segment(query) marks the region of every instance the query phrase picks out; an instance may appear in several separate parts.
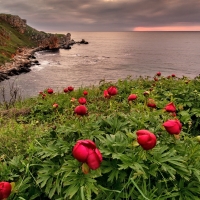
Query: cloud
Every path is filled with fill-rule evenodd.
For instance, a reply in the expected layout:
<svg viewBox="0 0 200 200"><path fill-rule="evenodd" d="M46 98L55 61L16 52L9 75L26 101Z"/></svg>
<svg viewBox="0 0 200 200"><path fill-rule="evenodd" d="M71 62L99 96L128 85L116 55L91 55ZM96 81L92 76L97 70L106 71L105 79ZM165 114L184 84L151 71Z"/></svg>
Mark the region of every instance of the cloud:
<svg viewBox="0 0 200 200"><path fill-rule="evenodd" d="M200 0L194 0L187 1L179 0L80 0L47 0L49 1L39 0L30 1L22 0L15 0L14 2L10 0L5 1L1 1L0 13L7 13L19 15L22 18L27 19L27 23L37 29L46 31L50 30L61 31L65 30L72 31L125 31L132 30L137 27L168 27L173 26L178 23L183 23L187 25L200 25Z"/></svg>

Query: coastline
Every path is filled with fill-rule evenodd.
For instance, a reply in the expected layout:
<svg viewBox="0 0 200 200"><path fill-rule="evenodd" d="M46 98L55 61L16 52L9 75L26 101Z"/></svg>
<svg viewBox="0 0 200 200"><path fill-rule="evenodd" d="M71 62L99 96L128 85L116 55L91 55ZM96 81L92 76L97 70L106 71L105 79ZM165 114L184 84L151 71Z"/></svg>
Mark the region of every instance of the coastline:
<svg viewBox="0 0 200 200"><path fill-rule="evenodd" d="M5 64L1 65L0 66L0 82L5 81L3 80L8 80L10 76L19 75L22 73L27 73L31 71L31 66L35 65L39 65L39 63L34 55L35 51L36 52L49 49L50 48L48 47L43 47L39 46L41 47L29 48L25 47L18 49L17 53L14 55L11 62L6 62ZM62 44L57 48L53 49L55 48L50 49L52 51L60 49L71 49L71 45L72 46L77 43L80 44L88 44L88 42L83 39L81 41L75 42L74 40L70 40L67 44Z"/></svg>
<svg viewBox="0 0 200 200"><path fill-rule="evenodd" d="M31 71L30 67L36 64L38 64L38 62L35 57L34 54L35 52L43 50L44 49L40 47L32 48L28 48L24 47L24 48L19 49L14 57L13 57L11 62L7 62L4 64L0 66L0 82L5 80L9 79L9 75L10 76L18 75L22 73L26 73Z"/></svg>

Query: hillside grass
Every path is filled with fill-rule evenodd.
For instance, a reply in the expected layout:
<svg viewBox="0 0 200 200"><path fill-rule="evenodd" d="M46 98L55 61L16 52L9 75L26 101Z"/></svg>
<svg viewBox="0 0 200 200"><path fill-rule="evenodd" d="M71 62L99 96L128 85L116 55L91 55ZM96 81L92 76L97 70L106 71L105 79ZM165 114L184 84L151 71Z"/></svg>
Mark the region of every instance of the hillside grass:
<svg viewBox="0 0 200 200"><path fill-rule="evenodd" d="M3 28L8 33L10 33L10 39L6 40L5 39L6 45L4 45L0 46L0 64L11 61L11 56L16 53L16 51L20 48L25 47L29 48L36 47L36 42L31 39L31 34L34 32L39 32L28 26L27 29L27 31L23 34L19 33L16 29L7 23L3 21L0 21L0 28Z"/></svg>

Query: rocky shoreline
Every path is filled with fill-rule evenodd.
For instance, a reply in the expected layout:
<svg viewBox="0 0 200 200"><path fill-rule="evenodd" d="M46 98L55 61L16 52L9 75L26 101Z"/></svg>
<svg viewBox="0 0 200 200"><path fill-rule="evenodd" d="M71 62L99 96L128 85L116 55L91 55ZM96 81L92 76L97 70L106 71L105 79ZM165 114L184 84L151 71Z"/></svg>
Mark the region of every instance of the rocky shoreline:
<svg viewBox="0 0 200 200"><path fill-rule="evenodd" d="M31 71L31 66L35 65L39 65L39 63L34 55L34 53L38 51L47 50L47 48L41 47L38 47L34 48L23 48L19 49L14 57L13 57L11 62L8 62L0 66L0 82L5 80L9 79L10 76L18 75L22 73L26 73ZM55 49L51 49L53 52L53 50L66 49L71 49L71 46L77 43L78 44L88 44L88 42L83 39L81 41L75 42L74 40L70 40L67 45L59 45L61 46Z"/></svg>
<svg viewBox="0 0 200 200"><path fill-rule="evenodd" d="M17 54L13 57L11 62L8 62L0 66L0 82L5 80L9 79L9 75L10 76L18 75L22 73L26 73L31 71L30 67L36 64L39 64L34 55L35 52L38 51L43 50L42 48L38 47L36 48L31 48L33 49L25 48L19 49Z"/></svg>

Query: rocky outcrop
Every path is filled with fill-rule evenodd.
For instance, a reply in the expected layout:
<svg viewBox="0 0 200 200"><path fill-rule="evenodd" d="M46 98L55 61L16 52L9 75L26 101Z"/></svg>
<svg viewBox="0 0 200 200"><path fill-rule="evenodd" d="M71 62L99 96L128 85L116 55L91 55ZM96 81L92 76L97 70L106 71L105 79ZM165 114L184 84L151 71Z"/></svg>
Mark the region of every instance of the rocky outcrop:
<svg viewBox="0 0 200 200"><path fill-rule="evenodd" d="M11 26L16 28L19 32L23 34L25 32L27 24L26 25L26 21L25 19L21 19L20 17L16 15L0 14L0 21L3 20L11 25Z"/></svg>
<svg viewBox="0 0 200 200"><path fill-rule="evenodd" d="M71 49L71 46L76 43L75 42L74 40L71 40L71 35L72 34L68 33L63 37L62 38L60 41L60 48L65 49Z"/></svg>
<svg viewBox="0 0 200 200"><path fill-rule="evenodd" d="M86 41L84 40L86 39L82 39L81 41L75 43L82 44L90 44Z"/></svg>
<svg viewBox="0 0 200 200"><path fill-rule="evenodd" d="M35 52L41 50L43 50L42 49L38 47L38 48L31 49L23 48L17 51L19 52L13 57L13 61L5 64L1 66L0 67L0 82L4 80L9 79L9 76L20 75L18 74L30 72L31 70L30 68L32 65L39 64L39 63L36 59L34 55Z"/></svg>
<svg viewBox="0 0 200 200"><path fill-rule="evenodd" d="M68 34L67 36L61 35L56 34L46 33L42 31L38 31L35 29L28 26L26 21L25 19L21 19L20 17L16 15L4 14L0 14L0 22L3 21L10 25L12 28L16 29L19 33L24 35L28 37L31 42L32 40L35 44L36 45L42 48L50 49L54 49L59 48L60 43L62 39L63 38L65 39L63 40L68 40L68 38L72 35ZM3 39L6 37L7 40L10 36L8 32L1 27L0 28L0 44L6 45L6 43Z"/></svg>

